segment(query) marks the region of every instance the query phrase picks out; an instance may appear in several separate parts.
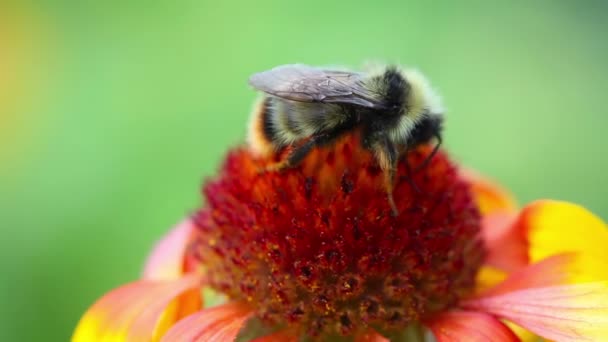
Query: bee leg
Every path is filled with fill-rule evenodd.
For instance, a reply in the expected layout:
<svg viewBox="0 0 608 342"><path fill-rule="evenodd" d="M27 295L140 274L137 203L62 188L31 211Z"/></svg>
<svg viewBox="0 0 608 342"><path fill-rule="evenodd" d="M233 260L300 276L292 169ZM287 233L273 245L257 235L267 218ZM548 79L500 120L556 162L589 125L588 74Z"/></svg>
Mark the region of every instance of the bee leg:
<svg viewBox="0 0 608 342"><path fill-rule="evenodd" d="M328 143L332 137L327 134L321 134L313 136L307 141L291 150L286 157L282 160L276 163L269 165L265 168L265 171L282 171L296 166L311 152L314 147Z"/></svg>
<svg viewBox="0 0 608 342"><path fill-rule="evenodd" d="M407 172L407 176L402 176L405 178L412 188L416 193L420 193L421 191L415 183L413 179L413 171L409 162L408 155L409 149L406 149L405 154L405 167Z"/></svg>
<svg viewBox="0 0 608 342"><path fill-rule="evenodd" d="M414 171L414 173L416 173L425 168L433 158L438 151L442 143L442 139L440 135L436 133L435 138L437 139L437 143L431 152L425 159Z"/></svg>
<svg viewBox="0 0 608 342"><path fill-rule="evenodd" d="M394 186L394 181L396 172L394 168L390 168L390 169L384 171L385 177L385 185L387 193L387 197L389 204L391 208L391 215L395 217L399 215L399 212L396 206L396 204L394 200L393 192Z"/></svg>
<svg viewBox="0 0 608 342"><path fill-rule="evenodd" d="M375 143L372 147L379 165L384 175L384 184L392 216L398 216L399 213L393 196L393 190L395 185L395 181L398 159L398 152L396 146L386 137L379 142Z"/></svg>

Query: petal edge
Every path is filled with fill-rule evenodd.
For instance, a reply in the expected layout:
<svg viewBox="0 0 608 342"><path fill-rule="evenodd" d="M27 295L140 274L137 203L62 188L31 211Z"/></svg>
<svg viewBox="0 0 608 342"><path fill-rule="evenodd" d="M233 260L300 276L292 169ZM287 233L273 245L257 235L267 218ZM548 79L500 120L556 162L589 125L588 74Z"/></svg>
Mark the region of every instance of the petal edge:
<svg viewBox="0 0 608 342"><path fill-rule="evenodd" d="M483 176L474 170L467 168L460 168L460 175L469 182L477 204L483 216L497 212L516 212L517 208L517 205L513 195L495 182Z"/></svg>
<svg viewBox="0 0 608 342"><path fill-rule="evenodd" d="M519 338L505 325L494 317L490 315L479 312L465 311L453 311L440 314L427 322L425 324L433 333L438 342L457 342L461 341L480 342L484 341L513 342L519 341Z"/></svg>
<svg viewBox="0 0 608 342"><path fill-rule="evenodd" d="M206 309L193 314L181 320L170 329L162 339L163 342L182 341L218 342L233 341L236 337L246 321L254 314L250 309L242 303L233 302L226 304Z"/></svg>
<svg viewBox="0 0 608 342"><path fill-rule="evenodd" d="M193 235L195 230L195 226L190 219L186 219L173 228L162 238L156 244L146 261L142 278L152 280L173 280L182 276L185 271L185 257L189 242Z"/></svg>
<svg viewBox="0 0 608 342"><path fill-rule="evenodd" d="M185 308L195 309L191 306L181 306L176 300L189 291L198 289L201 281L199 276L192 275L178 280L169 282L137 281L118 288L106 294L89 308L80 320L72 336L72 342L105 340L120 341L158 341L158 335L162 334L170 321L181 317L178 316L190 313ZM167 310L173 311L169 314Z"/></svg>
<svg viewBox="0 0 608 342"><path fill-rule="evenodd" d="M556 254L574 252L579 254L581 271L577 279L581 282L608 280L608 230L608 226L598 217L583 207L572 203L552 200L540 200L527 205L523 210L516 224L529 243L529 253L530 262L536 262Z"/></svg>

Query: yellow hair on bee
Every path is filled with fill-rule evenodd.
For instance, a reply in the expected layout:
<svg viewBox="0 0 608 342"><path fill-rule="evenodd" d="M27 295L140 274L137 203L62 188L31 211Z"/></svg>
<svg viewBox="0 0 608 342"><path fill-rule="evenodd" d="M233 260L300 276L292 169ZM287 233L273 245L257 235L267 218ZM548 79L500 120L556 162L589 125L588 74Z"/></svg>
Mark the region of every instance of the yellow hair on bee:
<svg viewBox="0 0 608 342"><path fill-rule="evenodd" d="M413 128L424 117L425 113L443 113L444 110L440 98L430 85L426 77L419 71L415 69L402 70L403 77L406 79L410 86L406 102L408 103L407 114L401 117L398 124L390 131L392 138L396 141L409 137Z"/></svg>
<svg viewBox="0 0 608 342"><path fill-rule="evenodd" d="M267 109L264 103L264 98L262 97L255 102L251 113L247 138L248 147L254 155L260 156L269 156L274 150L272 143L264 134L263 122L264 114Z"/></svg>
<svg viewBox="0 0 608 342"><path fill-rule="evenodd" d="M443 113L444 111L440 98L432 88L426 77L419 71L415 69L404 70L403 74L411 87L407 101L409 105L408 115L417 118L425 112L438 113Z"/></svg>
<svg viewBox="0 0 608 342"><path fill-rule="evenodd" d="M277 102L273 101L270 105L272 111L270 114L270 121L276 133L276 139L274 143L280 146L290 145L312 134L314 132L308 132L305 134L301 134L294 131L290 126L290 111L294 111L297 113L302 112L295 108L306 105L295 102ZM297 128L303 128L302 124L298 124Z"/></svg>

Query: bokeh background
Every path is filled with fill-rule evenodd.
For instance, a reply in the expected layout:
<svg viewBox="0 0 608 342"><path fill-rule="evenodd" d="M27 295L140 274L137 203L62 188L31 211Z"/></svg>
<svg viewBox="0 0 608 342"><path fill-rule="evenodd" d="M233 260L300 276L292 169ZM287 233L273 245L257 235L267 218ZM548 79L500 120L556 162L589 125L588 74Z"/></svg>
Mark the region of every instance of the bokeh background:
<svg viewBox="0 0 608 342"><path fill-rule="evenodd" d="M361 66L366 60L398 62L423 69L441 93L449 110L445 141L455 158L494 177L514 191L521 203L545 197L576 201L608 219L607 85L608 75L608 6L606 2L539 1L500 3L483 2L412 2L250 1L238 3L215 1L59 1L0 3L0 269L0 341L66 341L82 312L105 291L137 277L148 249L168 228L200 205L199 188L204 178L213 174L227 148L243 141L250 105L256 94L245 83L251 73L286 63L301 62L316 65Z"/></svg>

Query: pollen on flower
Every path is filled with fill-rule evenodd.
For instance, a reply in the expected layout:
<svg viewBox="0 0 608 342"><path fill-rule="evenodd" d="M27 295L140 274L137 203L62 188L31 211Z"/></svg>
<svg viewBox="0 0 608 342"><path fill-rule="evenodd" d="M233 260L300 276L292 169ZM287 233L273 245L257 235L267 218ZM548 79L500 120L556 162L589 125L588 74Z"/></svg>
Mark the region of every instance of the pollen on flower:
<svg viewBox="0 0 608 342"><path fill-rule="evenodd" d="M257 159L245 149L237 149L229 153L218 177L208 182L203 191L208 205L195 215L199 235L194 250L209 279L211 286L235 299L249 301L263 321L275 325L288 325L306 335L350 335L367 326L388 330L400 329L433 313L451 307L472 288L476 272L484 256L484 249L479 238L480 217L466 182L460 178L454 164L440 151L424 168L412 175L407 172L405 157L414 171L430 153L429 147L422 147L403 157L399 164L394 196L399 212L397 217L392 216L383 185L383 176L372 155L361 147L356 135L348 135L332 146L316 149L297 167L281 172L259 173L260 169L280 158Z"/></svg>

